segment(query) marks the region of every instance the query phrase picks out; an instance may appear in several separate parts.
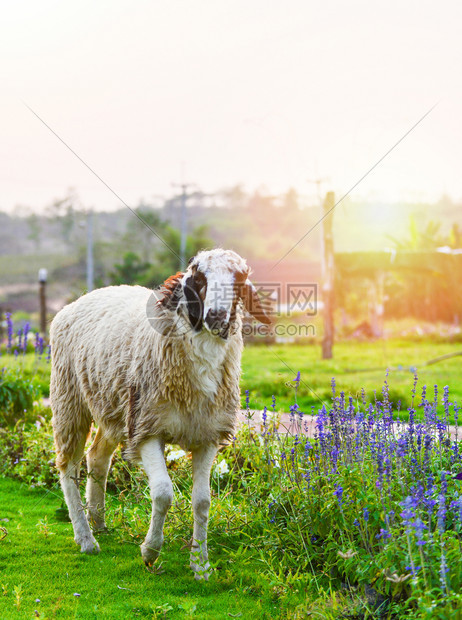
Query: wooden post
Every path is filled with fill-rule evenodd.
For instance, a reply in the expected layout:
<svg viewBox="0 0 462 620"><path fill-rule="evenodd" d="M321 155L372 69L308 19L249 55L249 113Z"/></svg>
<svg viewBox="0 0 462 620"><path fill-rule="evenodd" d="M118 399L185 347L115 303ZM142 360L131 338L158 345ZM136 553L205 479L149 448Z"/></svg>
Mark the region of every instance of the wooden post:
<svg viewBox="0 0 462 620"><path fill-rule="evenodd" d="M46 292L47 270L43 268L39 270L38 274L39 290L39 302L40 324L40 331L44 339L46 336Z"/></svg>
<svg viewBox="0 0 462 620"><path fill-rule="evenodd" d="M332 210L335 204L335 196L334 192L327 192L323 205L322 236L323 241L322 262L322 276L323 280L322 287L323 316L324 334L322 344L322 359L329 359L333 358L334 326L333 314L334 308L334 257L333 234L333 214Z"/></svg>
<svg viewBox="0 0 462 620"><path fill-rule="evenodd" d="M371 323L372 333L374 338L382 338L384 333L384 292L385 272L382 270L378 270L371 279L370 293L371 297L370 303L371 313Z"/></svg>

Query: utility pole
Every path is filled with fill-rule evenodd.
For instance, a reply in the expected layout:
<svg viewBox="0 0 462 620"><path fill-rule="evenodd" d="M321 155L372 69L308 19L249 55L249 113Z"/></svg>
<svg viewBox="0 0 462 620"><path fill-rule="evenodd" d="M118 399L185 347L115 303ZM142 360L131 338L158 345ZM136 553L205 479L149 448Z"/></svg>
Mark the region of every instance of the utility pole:
<svg viewBox="0 0 462 620"><path fill-rule="evenodd" d="M335 196L334 192L327 192L323 205L322 234L323 247L322 256L322 293L324 334L322 344L322 359L330 359L333 357L334 329L334 256L333 233L333 215L332 211L335 204Z"/></svg>
<svg viewBox="0 0 462 620"><path fill-rule="evenodd" d="M180 228L180 270L184 271L186 268L186 253L187 231L187 201L190 196L188 193L188 187L193 187L193 184L183 182L179 184L172 183L173 187L177 187L181 188L181 197Z"/></svg>
<svg viewBox="0 0 462 620"><path fill-rule="evenodd" d="M87 221L87 287L87 292L91 292L94 287L94 271L93 248L93 214L92 210L88 210L86 219Z"/></svg>
<svg viewBox="0 0 462 620"><path fill-rule="evenodd" d="M324 178L316 177L318 178L311 179L307 179L308 183L315 184L317 188L317 195L319 202L320 204L322 200L321 191L321 185L330 181L330 179L326 177Z"/></svg>
<svg viewBox="0 0 462 620"><path fill-rule="evenodd" d="M186 265L186 250L187 228L186 199L187 201L187 184L182 184L181 205L180 230L180 269L185 271Z"/></svg>

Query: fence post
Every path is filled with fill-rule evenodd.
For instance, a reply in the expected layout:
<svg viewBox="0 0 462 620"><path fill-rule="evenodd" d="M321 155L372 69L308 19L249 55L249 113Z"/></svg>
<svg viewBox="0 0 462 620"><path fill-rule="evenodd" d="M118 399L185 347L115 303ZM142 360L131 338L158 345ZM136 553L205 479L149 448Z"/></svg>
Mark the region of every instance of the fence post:
<svg viewBox="0 0 462 620"><path fill-rule="evenodd" d="M40 331L44 339L46 338L46 291L47 273L47 269L41 268L38 273L39 291L39 303L40 325Z"/></svg>
<svg viewBox="0 0 462 620"><path fill-rule="evenodd" d="M333 233L333 208L335 204L335 196L334 192L327 192L323 205L322 236L323 243L322 254L322 292L323 314L324 334L322 342L322 359L331 359L333 355L334 331L334 256Z"/></svg>
<svg viewBox="0 0 462 620"><path fill-rule="evenodd" d="M371 279L371 285L370 289L371 293L371 299L370 303L371 311L370 313L371 317L371 323L372 333L374 338L382 338L384 331L384 292L385 272L382 270L378 270Z"/></svg>

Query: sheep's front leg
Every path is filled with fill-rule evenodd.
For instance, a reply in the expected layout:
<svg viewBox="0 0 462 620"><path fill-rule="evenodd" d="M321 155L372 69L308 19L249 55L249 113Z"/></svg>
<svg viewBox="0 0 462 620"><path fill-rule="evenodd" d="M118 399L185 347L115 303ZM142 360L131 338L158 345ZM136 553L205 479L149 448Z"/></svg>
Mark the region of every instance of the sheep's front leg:
<svg viewBox="0 0 462 620"><path fill-rule="evenodd" d="M194 520L194 526L190 557L190 566L195 573L196 580L208 580L210 572L210 566L208 561L207 540L207 531L210 503L210 474L212 465L217 452L217 447L214 445L207 445L192 451L193 484L192 501Z"/></svg>
<svg viewBox="0 0 462 620"><path fill-rule="evenodd" d="M164 454L164 443L156 437L145 442L140 449L141 456L143 465L148 477L152 502L152 516L149 530L145 539L141 547L141 553L144 561L147 565L151 565L158 557L163 543L163 528L167 512L173 500L173 486L167 471Z"/></svg>

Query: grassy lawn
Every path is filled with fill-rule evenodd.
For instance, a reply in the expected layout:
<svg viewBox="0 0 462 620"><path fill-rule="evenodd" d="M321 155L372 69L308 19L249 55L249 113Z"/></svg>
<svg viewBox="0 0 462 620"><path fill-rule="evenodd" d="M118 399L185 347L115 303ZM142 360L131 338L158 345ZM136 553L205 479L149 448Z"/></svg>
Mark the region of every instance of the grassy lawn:
<svg viewBox="0 0 462 620"><path fill-rule="evenodd" d="M40 266L46 268L50 273L59 268L65 267L74 263L76 259L69 255L53 254L41 254L18 255L6 255L0 256L0 272L2 275L2 285L22 283L27 283L36 284L37 268L34 266Z"/></svg>
<svg viewBox="0 0 462 620"><path fill-rule="evenodd" d="M324 400L328 406L331 396L331 379L336 378L337 393L343 390L347 396L352 396L355 400L361 398L361 389L365 389L367 398L373 400L375 391L380 395L385 378L387 368L391 369L387 378L390 388L390 397L395 402L401 399L401 409L407 410L411 403L414 373L410 368L416 368L418 377L417 394L421 394L422 386L427 385L429 395L433 395L433 385L438 385L441 396L445 385L450 385L451 400L462 401L462 386L461 357L456 357L425 367L424 363L437 357L462 350L461 343L430 343L394 340L374 343L366 342L342 342L335 345L333 360L321 360L321 351L319 346L276 345L247 347L244 351L242 389L250 391L250 408L260 409L264 406L270 407L272 394L276 396L277 409L287 411L293 402L293 389L290 384L297 372L301 372L301 382L297 400L302 410L309 413L313 405L317 410Z"/></svg>
<svg viewBox="0 0 462 620"><path fill-rule="evenodd" d="M396 403L400 400L404 418L407 414L407 409L411 404L415 367L418 377L417 394L420 395L423 385L427 386L429 395L433 395L433 386L437 384L441 395L444 387L449 384L451 398L459 402L462 398L462 376L461 367L462 357L456 357L425 367L425 362L443 355L462 351L462 343L417 342L401 340L391 340L380 342L339 342L334 349L334 360L322 360L320 345L255 345L245 347L242 362L242 402L245 407L245 391L249 390L251 409L262 409L265 405L271 408L272 396L276 396L276 406L279 411L287 411L294 402L293 380L297 372L301 372L301 381L297 400L302 410L309 413L314 406L317 412L323 401L328 405L331 398L331 379L335 378L338 392L343 390L347 396L352 396L355 400L361 398L361 389L365 390L367 398L374 400L374 390L379 396L386 376L386 368L390 369L388 379L391 400ZM31 353L17 360L12 356L3 355L0 359L0 367L21 365L27 376L33 377L47 396L50 366L44 358L39 363Z"/></svg>
<svg viewBox="0 0 462 620"><path fill-rule="evenodd" d="M185 618L218 619L231 617L265 619L320 617L376 618L375 607L383 604L388 618L459 617L447 614L460 608L462 517L462 498L459 494L462 453L441 436L432 438L412 433L405 444L391 432L378 452L375 447L382 414L376 406L378 428L351 426L359 441L330 430L327 440L300 442L299 436L268 435L266 426L257 434L243 426L236 441L219 453L230 468L224 478L213 473L209 547L214 570L210 583L196 583L189 568L187 544L192 531L190 458L169 464L176 497L166 522L160 572L147 571L138 550L149 526L150 502L146 479L139 468L129 466L118 451L109 479L108 533L98 535L102 551L98 556L82 556L74 542L71 524L61 518L62 493L51 475L53 456L50 411L38 403L23 422L0 429L0 508L0 620L18 618ZM402 399L404 410L411 402L415 366L419 377L417 395L428 384L427 410L433 408L433 384L439 384L439 413L443 387L449 384L453 401L461 402L460 357L424 367L427 360L459 351L461 344L394 341L383 343L338 343L333 361L321 361L319 346L248 346L244 352L242 390L249 389L251 409L270 405L273 393L277 398L276 409L287 411L294 398L293 378L302 372L298 401L304 411L318 410L323 398L330 407L332 376L340 390L360 401L362 387L374 408L374 389L380 395L387 367L391 369L388 378L392 400ZM0 365L20 366L27 376L39 377L41 386L47 386L50 366L29 354L25 357L1 356ZM424 538L424 549L404 525L402 509L405 501L413 501L413 517L426 518L426 525L417 533ZM351 409L336 401L339 419L350 419ZM422 488L435 507L431 515L422 499ZM445 584L441 585L442 559L450 567ZM371 586L377 589L371 604L365 589ZM356 411L368 412L369 404L356 403ZM436 595L441 615L433 614ZM420 574L412 563L425 566ZM344 590L349 578L354 587Z"/></svg>
<svg viewBox="0 0 462 620"><path fill-rule="evenodd" d="M29 489L24 483L3 478L0 482L0 524L8 534L0 542L0 616L3 620L22 618L70 618L89 619L112 618L181 618L194 617L211 620L234 617L249 618L289 618L283 608L294 608L302 600L298 594L281 606L269 588L263 589L258 577L261 564L247 552L228 554L212 526L210 546L212 561L219 566L208 583L195 582L188 565L188 553L179 534L189 539L189 518L182 531L168 540L168 529L162 557L164 573L152 574L144 567L137 542L121 527L99 537L102 552L97 556L81 555L73 539L71 523L58 521L55 512L61 505L61 492L56 488L47 495L45 490Z"/></svg>

